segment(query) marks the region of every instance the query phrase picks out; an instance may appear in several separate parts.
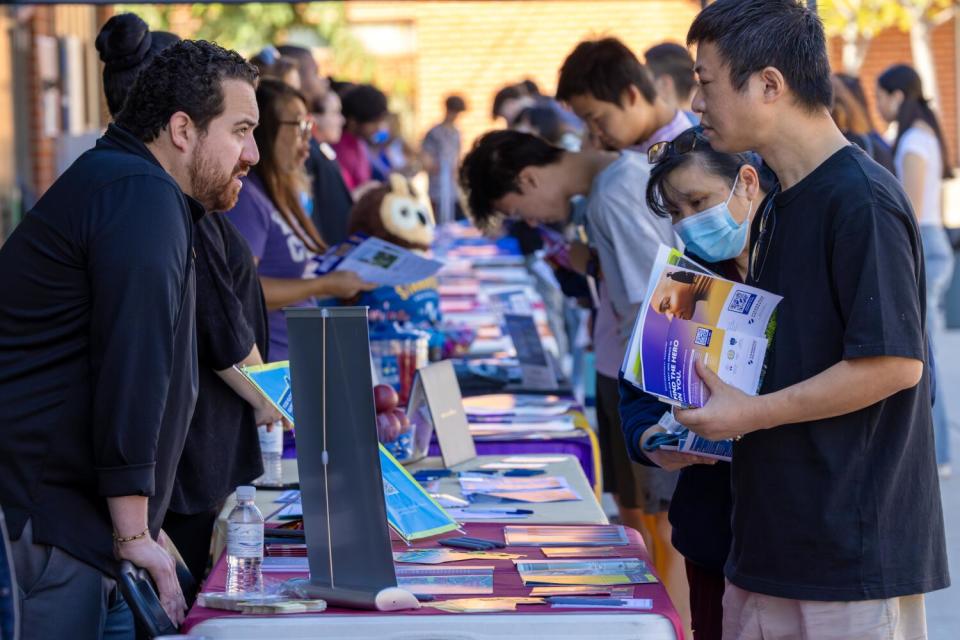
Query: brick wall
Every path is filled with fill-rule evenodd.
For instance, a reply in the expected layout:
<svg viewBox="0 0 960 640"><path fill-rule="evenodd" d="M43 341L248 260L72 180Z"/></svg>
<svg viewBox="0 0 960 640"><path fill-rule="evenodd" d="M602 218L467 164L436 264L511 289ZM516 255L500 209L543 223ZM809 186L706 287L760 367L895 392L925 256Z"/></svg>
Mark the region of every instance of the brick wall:
<svg viewBox="0 0 960 640"><path fill-rule="evenodd" d="M640 2L611 0L579 1L533 0L467 2L448 0L401 2L366 2L348 5L348 17L353 22L411 20L416 26L417 48L417 82L414 130L418 137L442 118L443 98L450 93L461 93L471 109L459 119L466 147L481 133L495 126L490 117L493 95L504 84L528 77L536 81L545 94L555 91L558 70L566 56L580 40L593 36L612 35L619 37L639 54L649 46L667 39L682 42L688 27L700 6L697 0L645 0Z"/></svg>
<svg viewBox="0 0 960 640"><path fill-rule="evenodd" d="M934 57L940 96L939 113L953 163L958 164L958 134L956 52L955 21L951 20L935 29L933 36ZM877 78L888 66L899 63L913 64L908 32L890 29L883 32L870 42L868 52L860 71L860 77L873 113L876 126L882 131L884 124L875 110L874 97ZM835 68L841 68L841 43L839 39L833 39L830 47L831 61Z"/></svg>

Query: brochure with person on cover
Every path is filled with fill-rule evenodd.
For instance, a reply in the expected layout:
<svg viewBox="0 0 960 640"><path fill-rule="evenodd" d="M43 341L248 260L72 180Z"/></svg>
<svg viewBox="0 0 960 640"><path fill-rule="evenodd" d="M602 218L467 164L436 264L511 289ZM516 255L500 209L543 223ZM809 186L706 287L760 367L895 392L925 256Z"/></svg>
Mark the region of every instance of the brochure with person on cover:
<svg viewBox="0 0 960 640"><path fill-rule="evenodd" d="M710 393L695 371L695 360L701 360L723 380L749 394L756 394L759 388L768 343L775 328L774 311L782 298L757 288L723 279L700 266L674 249L661 245L652 271L645 301L639 313L622 367L624 378L636 387L669 403L686 408L704 406Z"/></svg>

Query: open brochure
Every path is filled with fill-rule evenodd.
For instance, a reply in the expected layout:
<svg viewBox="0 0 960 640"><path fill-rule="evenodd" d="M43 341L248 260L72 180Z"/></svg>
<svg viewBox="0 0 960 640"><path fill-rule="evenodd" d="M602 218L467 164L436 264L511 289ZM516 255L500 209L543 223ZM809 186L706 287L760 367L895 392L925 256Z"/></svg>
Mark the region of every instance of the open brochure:
<svg viewBox="0 0 960 640"><path fill-rule="evenodd" d="M708 401L709 391L696 373L694 364L699 358L724 381L751 395L758 393L768 344L775 328L775 310L782 298L757 288L723 279L700 266L674 249L661 244L652 270L647 292L632 333L622 368L624 378L637 387L671 404L686 408L703 406Z"/></svg>
<svg viewBox="0 0 960 640"><path fill-rule="evenodd" d="M381 239L360 234L354 234L316 259L318 263L315 273L322 275L338 270L354 271L362 280L384 286L396 286L410 284L424 280L436 274L444 264L439 261L430 259Z"/></svg>

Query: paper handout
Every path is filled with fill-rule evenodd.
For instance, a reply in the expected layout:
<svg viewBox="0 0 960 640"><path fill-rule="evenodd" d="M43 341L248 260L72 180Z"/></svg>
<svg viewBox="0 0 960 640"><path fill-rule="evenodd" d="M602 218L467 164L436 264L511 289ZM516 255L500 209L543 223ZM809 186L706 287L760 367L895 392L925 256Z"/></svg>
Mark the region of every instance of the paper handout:
<svg viewBox="0 0 960 640"><path fill-rule="evenodd" d="M396 569L397 585L415 594L445 594L480 595L493 593L493 566L446 567L410 565L398 565Z"/></svg>
<svg viewBox="0 0 960 640"><path fill-rule="evenodd" d="M506 544L512 546L562 547L589 546L624 546L629 544L625 529L620 525L583 525L573 526L563 525L559 526L543 525L511 525L504 528L504 535Z"/></svg>
<svg viewBox="0 0 960 640"><path fill-rule="evenodd" d="M388 521L391 527L406 540L415 540L436 535L457 529L458 525L448 514L383 446L379 445L381 468Z"/></svg>
<svg viewBox="0 0 960 640"><path fill-rule="evenodd" d="M294 422L293 413L293 402L290 381L289 361L280 361L268 364L248 366L238 368L242 375L254 385L254 387L292 423Z"/></svg>
<svg viewBox="0 0 960 640"><path fill-rule="evenodd" d="M318 265L316 272L322 275L337 270L345 270L354 271L362 280L385 286L395 286L409 284L427 279L437 273L444 264L439 261L427 258L379 238L369 237L362 234L355 234L317 258Z"/></svg>
<svg viewBox="0 0 960 640"><path fill-rule="evenodd" d="M637 584L656 582L656 577L652 574L644 561L634 558L618 558L614 559L568 560L514 560L515 564L524 584L530 586L561 585L614 585Z"/></svg>
<svg viewBox="0 0 960 640"><path fill-rule="evenodd" d="M695 360L701 360L724 381L752 395L758 392L768 343L775 329L775 310L782 298L766 291L720 278L685 257L678 251L661 244L652 271L644 303L638 315L621 370L625 379L633 385L670 403L683 407L702 407L707 401L710 393L695 371Z"/></svg>

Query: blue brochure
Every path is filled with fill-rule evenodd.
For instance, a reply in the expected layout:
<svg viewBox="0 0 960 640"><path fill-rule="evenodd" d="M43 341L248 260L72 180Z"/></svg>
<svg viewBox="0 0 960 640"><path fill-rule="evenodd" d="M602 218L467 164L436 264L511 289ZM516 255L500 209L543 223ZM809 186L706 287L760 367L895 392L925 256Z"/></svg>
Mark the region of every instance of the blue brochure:
<svg viewBox="0 0 960 640"><path fill-rule="evenodd" d="M458 529L458 524L422 487L409 473L384 447L380 445L380 462L388 520L391 527L406 540L415 540L429 537Z"/></svg>
<svg viewBox="0 0 960 640"><path fill-rule="evenodd" d="M258 391L274 405L290 422L294 424L292 394L290 380L289 361L280 361L269 364L250 366L240 368L240 372L256 387Z"/></svg>

